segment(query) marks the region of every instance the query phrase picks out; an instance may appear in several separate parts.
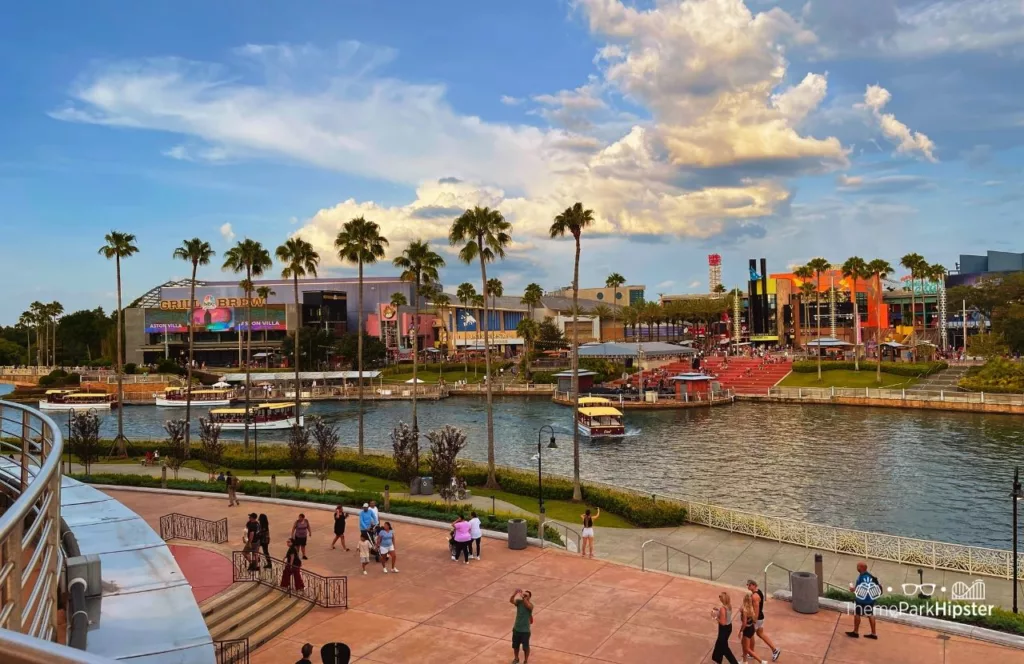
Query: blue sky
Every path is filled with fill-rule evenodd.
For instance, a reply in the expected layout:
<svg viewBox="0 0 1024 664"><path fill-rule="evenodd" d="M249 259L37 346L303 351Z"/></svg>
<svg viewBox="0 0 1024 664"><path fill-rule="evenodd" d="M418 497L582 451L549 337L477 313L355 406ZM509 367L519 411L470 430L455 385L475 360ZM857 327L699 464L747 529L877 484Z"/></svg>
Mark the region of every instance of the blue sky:
<svg viewBox="0 0 1024 664"><path fill-rule="evenodd" d="M8 287L0 293L0 323L12 323L32 300L59 300L69 309L113 304L113 267L95 253L110 228L136 233L141 253L124 265L126 300L187 270L169 256L184 237L203 236L220 252L246 235L273 247L297 232L321 248L324 273L352 274L330 254L331 242L343 222L360 214L379 222L397 250L412 238L430 239L441 249L453 214L473 204L497 206L512 223L515 242L505 262L492 268L510 292L533 280L550 289L571 282L572 246L545 237L552 216L578 199L594 210L598 221L584 241L580 283L597 286L614 269L654 294L706 290L706 254L722 253L726 283L740 284L748 257L767 257L772 272L821 254L836 263L853 254L892 261L912 250L953 269L958 253L1024 249L1019 243L1024 80L1024 10L1016 0L873 0L625 2L621 0L551 0L543 2L436 3L42 2L12 5L0 29L0 261ZM479 274L450 256L443 280L450 288ZM224 278L215 265L204 276Z"/></svg>

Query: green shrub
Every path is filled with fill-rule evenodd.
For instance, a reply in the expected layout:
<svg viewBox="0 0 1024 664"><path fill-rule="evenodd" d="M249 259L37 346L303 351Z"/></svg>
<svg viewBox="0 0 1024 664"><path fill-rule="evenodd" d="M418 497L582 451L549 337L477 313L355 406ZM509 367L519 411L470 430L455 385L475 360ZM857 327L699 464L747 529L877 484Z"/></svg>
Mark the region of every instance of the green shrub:
<svg viewBox="0 0 1024 664"><path fill-rule="evenodd" d="M998 607L993 607L990 615L985 616L977 615L967 615L954 617L950 615L932 614L933 617L963 624L967 624L1017 635L1024 635L1024 614L1017 614ZM966 605L970 602L949 602L941 600L931 599L923 600L916 596L909 596L898 594L884 595L877 600L876 606L891 608L897 608L903 603L910 607L920 608L940 604L959 604ZM841 589L829 588L824 596L830 599L850 602L854 601L854 593Z"/></svg>
<svg viewBox="0 0 1024 664"><path fill-rule="evenodd" d="M912 363L883 362L881 369L882 373L909 377L926 376L948 368L948 364L944 362ZM851 371L855 369L855 365L852 361L821 361L821 371L838 370L846 370ZM816 373L818 366L815 360L801 360L793 363L792 370L797 373ZM871 372L876 371L877 363L872 361L860 361L860 371Z"/></svg>
<svg viewBox="0 0 1024 664"><path fill-rule="evenodd" d="M129 362L124 365L124 374L131 375L136 373L137 365L134 363Z"/></svg>
<svg viewBox="0 0 1024 664"><path fill-rule="evenodd" d="M58 384L59 380L49 375L41 376L38 381L38 385L41 387L52 387Z"/></svg>
<svg viewBox="0 0 1024 664"><path fill-rule="evenodd" d="M995 358L988 361L985 365L970 372L959 382L959 386L967 390L1000 393L1015 393L1024 392L1024 367L1021 363L1002 358Z"/></svg>
<svg viewBox="0 0 1024 664"><path fill-rule="evenodd" d="M171 359L161 359L157 365L157 373L164 374L180 375L184 373L184 369Z"/></svg>

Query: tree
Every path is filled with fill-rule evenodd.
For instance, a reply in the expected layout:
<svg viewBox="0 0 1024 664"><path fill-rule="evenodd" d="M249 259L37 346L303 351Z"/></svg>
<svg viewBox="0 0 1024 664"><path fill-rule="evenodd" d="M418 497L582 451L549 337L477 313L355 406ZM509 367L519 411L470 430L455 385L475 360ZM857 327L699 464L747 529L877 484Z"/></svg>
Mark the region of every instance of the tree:
<svg viewBox="0 0 1024 664"><path fill-rule="evenodd" d="M475 301L477 294L474 286L468 282L464 282L457 288L456 297L463 306L464 314L468 311L468 307ZM468 353L464 353L464 373L468 375ZM479 323L475 327L479 328ZM458 326L456 321L456 328Z"/></svg>
<svg viewBox="0 0 1024 664"><path fill-rule="evenodd" d="M805 305L805 311L807 324L803 327L810 327L809 304L811 295L815 293L814 285L809 283L814 277L814 273L812 269L806 265L795 268L793 273L795 278L801 280L800 291L801 300ZM804 287L810 285L810 289Z"/></svg>
<svg viewBox="0 0 1024 664"><path fill-rule="evenodd" d="M184 442L187 457L190 447L191 398L192 394L194 353L194 320L196 280L197 270L200 265L207 266L215 253L209 243L197 237L190 240L183 241L182 245L174 250L172 254L173 258L182 260L192 265L190 284L190 293L187 317L188 333L188 354L186 396L186 424Z"/></svg>
<svg viewBox="0 0 1024 664"><path fill-rule="evenodd" d="M123 431L123 338L124 334L122 300L121 269L121 261L137 253L138 249L135 243L136 237L132 234L112 231L104 237L106 243L97 251L108 260L114 259L116 268L117 308L116 330L117 340L117 355L115 363L117 374L117 409L118 433L114 443L119 455L123 458L127 456L126 440Z"/></svg>
<svg viewBox="0 0 1024 664"><path fill-rule="evenodd" d="M391 294L390 301L391 305L395 307L396 310L400 307L409 305L406 296L402 293L396 292Z"/></svg>
<svg viewBox="0 0 1024 664"><path fill-rule="evenodd" d="M517 335L522 338L526 347L526 351L524 354L524 375L528 381L530 377L530 359L535 350L535 346L540 334L540 325L533 318L524 318L519 321L516 329Z"/></svg>
<svg viewBox="0 0 1024 664"><path fill-rule="evenodd" d="M475 260L479 261L483 287L484 311L483 320L478 321L478 328L483 325L485 353L488 471L486 487L492 489L498 488L495 467L494 432L493 421L493 397L490 349L487 321L487 281L486 264L495 260L504 258L507 246L511 243L511 224L507 222L499 211L486 208L476 207L471 210L467 210L454 221L449 233L449 241L452 246L462 245L458 255L465 264L470 264Z"/></svg>
<svg viewBox="0 0 1024 664"><path fill-rule="evenodd" d="M4 339L0 339L0 366L11 365L16 365L22 362L23 356L22 347L18 344Z"/></svg>
<svg viewBox="0 0 1024 664"><path fill-rule="evenodd" d="M813 273L815 277L815 299L817 323L817 337L819 345L815 347L817 362L817 375L820 382L822 378L821 371L821 315L820 306L821 274L831 269L831 265L825 258L817 257L808 262L807 266Z"/></svg>
<svg viewBox="0 0 1024 664"><path fill-rule="evenodd" d="M924 258L916 253L909 253L901 258L900 265L910 271L911 283L911 340L911 344L916 359L917 349L916 312L916 294L914 288L916 282L916 278L926 269L927 265Z"/></svg>
<svg viewBox="0 0 1024 664"><path fill-rule="evenodd" d="M169 446L165 461L166 465L170 467L173 472L174 480L178 479L179 470L183 465L189 455L189 451L186 440L186 434L189 424L187 420L172 419L165 422L164 426L169 438L168 442Z"/></svg>
<svg viewBox="0 0 1024 664"><path fill-rule="evenodd" d="M555 324L552 317L546 317L539 323L539 338L537 343L543 348L550 350L558 350L566 348L568 345L565 339L564 334Z"/></svg>
<svg viewBox="0 0 1024 664"><path fill-rule="evenodd" d="M98 416L92 411L75 410L71 412L70 437L70 447L83 465L86 475L91 474L91 465L99 458L99 428L100 424Z"/></svg>
<svg viewBox="0 0 1024 664"><path fill-rule="evenodd" d="M213 422L206 418L200 417L199 423L200 443L202 464L207 471L210 479L212 480L222 461L226 446L220 439L221 425Z"/></svg>
<svg viewBox="0 0 1024 664"><path fill-rule="evenodd" d="M267 353L267 331L265 325L265 320L267 316L267 300L272 296L277 294L270 286L258 286L255 290L258 299L262 300L262 310L264 322L263 348L262 352Z"/></svg>
<svg viewBox="0 0 1024 664"><path fill-rule="evenodd" d="M855 334L855 348L854 352L855 366L855 371L859 371L859 359L862 340L861 339L859 309L856 295L857 293L857 284L859 279L866 279L871 276L868 270L868 264L863 258L855 256L847 259L843 264L841 269L844 276L851 280L851 298L853 305L854 326Z"/></svg>
<svg viewBox="0 0 1024 664"><path fill-rule="evenodd" d="M298 319L293 336L293 346L297 346L299 341L299 332L303 327L301 317L301 308L298 284L300 279L310 276L316 277L320 259L319 255L310 243L298 237L292 237L287 240L274 251L279 262L284 264L281 274L284 279L292 279L294 303ZM293 362L295 382L295 405L297 417L301 412L300 367L296 357Z"/></svg>
<svg viewBox="0 0 1024 664"><path fill-rule="evenodd" d="M26 311L21 314L18 321L17 326L24 329L26 332L26 340L25 364L27 365L31 363L31 346L32 340L31 338L32 328L36 326L33 313L30 311Z"/></svg>
<svg viewBox="0 0 1024 664"><path fill-rule="evenodd" d="M573 401L573 422L578 421L578 383L579 362L578 349L579 345L578 314L579 268L581 248L581 235L584 229L592 225L594 219L592 210L586 209L580 201L556 216L549 232L551 238L563 237L570 233L575 242L575 250L573 280L572 318L573 328L572 336L571 381L571 394ZM573 425L573 501L582 501L580 481L579 428Z"/></svg>
<svg viewBox="0 0 1024 664"><path fill-rule="evenodd" d="M289 458L292 473L296 480L296 489L300 486L302 476L308 461L308 457L310 449L310 434L308 430L297 423L291 427L288 444Z"/></svg>
<svg viewBox="0 0 1024 664"><path fill-rule="evenodd" d="M364 367L378 367L386 360L387 352L385 344L378 337L370 336L364 331L362 335L362 355ZM355 333L349 332L341 337L337 342L336 348L339 355L353 365L358 362L360 344Z"/></svg>
<svg viewBox="0 0 1024 664"><path fill-rule="evenodd" d="M466 437L462 430L450 425L446 425L441 429L429 432L425 435L430 443L430 452L428 458L428 463L435 488L448 505L456 495L453 485L457 482L461 465L457 457L466 444Z"/></svg>
<svg viewBox="0 0 1024 664"><path fill-rule="evenodd" d="M445 331L445 344L444 352L441 356L441 360L442 366L448 350L448 344L451 340L451 332L448 328L448 318L446 314L450 310L451 298L448 294L435 290L431 294L432 304L437 308L439 317L442 325L441 329Z"/></svg>
<svg viewBox="0 0 1024 664"><path fill-rule="evenodd" d="M57 322L64 312L64 309L61 303L55 301L48 304L44 305L43 310L45 317L48 332L49 346L48 352L49 356L48 364L51 366L57 366L56 338L57 336Z"/></svg>
<svg viewBox="0 0 1024 664"><path fill-rule="evenodd" d="M618 289L625 284L625 278L620 274L616 272L613 272L606 278L605 287L613 289L613 304L619 307L618 296ZM617 311L616 318L621 318L622 306Z"/></svg>
<svg viewBox="0 0 1024 664"><path fill-rule="evenodd" d="M317 465L316 470L316 475L321 484L321 493L326 490L326 482L329 476L331 463L335 456L339 441L337 427L327 424L323 418L318 416L312 416L308 419L310 423L308 429L315 445L315 452Z"/></svg>
<svg viewBox="0 0 1024 664"><path fill-rule="evenodd" d="M491 306L492 310L497 309L496 301L497 297L503 296L503 285L500 279L496 278L489 278L487 285L487 291L491 298Z"/></svg>
<svg viewBox="0 0 1024 664"><path fill-rule="evenodd" d="M398 426L394 428L391 434L394 461L398 478L407 484L411 483L412 479L419 475L419 451L418 442L419 434L415 429L410 427L403 422L399 422Z"/></svg>
<svg viewBox="0 0 1024 664"><path fill-rule="evenodd" d="M877 352L876 381L880 385L882 381L881 372L881 361L882 357L881 350L882 336L881 323L884 304L882 292L882 280L886 278L893 270L891 265L883 259L874 259L867 264L866 268L868 273L872 274L875 278L877 287L876 294L876 318L877 322L876 343Z"/></svg>
<svg viewBox="0 0 1024 664"><path fill-rule="evenodd" d="M296 367L303 371L316 370L328 362L330 355L336 351L336 347L340 340L336 339L332 333L320 327L303 327L297 330L298 335L299 351L297 358L295 352L295 335L291 335L282 339L281 350L284 357ZM354 363L355 357L355 334L351 333L353 348L352 353L349 357Z"/></svg>
<svg viewBox="0 0 1024 664"><path fill-rule="evenodd" d="M251 351L252 329L251 306L254 287L253 277L261 275L273 265L269 252L258 242L247 238L240 241L225 254L225 261L222 269L245 274L244 287L246 298L246 327L245 408L244 449L248 451L249 443L249 420L251 389ZM296 417L301 414L297 412Z"/></svg>
<svg viewBox="0 0 1024 664"><path fill-rule="evenodd" d="M430 248L429 242L414 239L401 254L393 259L393 265L403 270L400 276L405 281L413 283L413 301L414 315L412 339L413 368L412 411L412 429L418 433L417 403L418 381L417 375L418 367L418 347L420 300L425 288L439 281L438 270L446 265L444 259Z"/></svg>
<svg viewBox="0 0 1024 664"><path fill-rule="evenodd" d="M62 341L63 359L71 365L85 364L94 359L98 359L102 354L103 342L114 326L114 321L100 308L89 310L78 310L60 318L58 329ZM23 326L28 333L31 327Z"/></svg>
<svg viewBox="0 0 1024 664"><path fill-rule="evenodd" d="M526 286L523 295L521 299L521 303L529 307L530 318L534 318L535 308L542 304L543 290L539 284L531 283Z"/></svg>
<svg viewBox="0 0 1024 664"><path fill-rule="evenodd" d="M364 452L364 383L363 366L364 362L363 351L364 339L363 276L364 266L374 264L385 256L388 240L381 235L379 225L362 217L357 217L345 223L335 240L335 247L341 260L358 265L357 330L358 399L358 452L361 456Z"/></svg>

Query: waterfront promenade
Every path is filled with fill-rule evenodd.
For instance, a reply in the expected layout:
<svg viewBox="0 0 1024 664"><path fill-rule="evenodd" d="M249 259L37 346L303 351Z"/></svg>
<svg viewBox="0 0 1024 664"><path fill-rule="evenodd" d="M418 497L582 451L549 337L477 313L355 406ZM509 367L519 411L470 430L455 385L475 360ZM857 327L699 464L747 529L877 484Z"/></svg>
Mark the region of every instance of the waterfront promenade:
<svg viewBox="0 0 1024 664"><path fill-rule="evenodd" d="M743 591L723 585L635 569L603 560L587 560L565 553L535 548L512 552L501 540L484 540L482 561L456 565L449 560L444 530L395 522L399 575L385 574L371 564L368 576L359 575L356 553L330 549L330 510L305 510L313 525L305 567L320 574L349 575L349 610L315 608L250 657L252 664L276 664L298 660L301 644L309 642L316 646L336 639L351 645L355 662L401 664L495 663L511 661L509 640L514 611L507 601L516 587L533 590L536 605L531 660L539 664L623 664L661 662L704 664L709 662L716 628L709 615L719 591L727 590L737 605ZM851 618L828 610L809 616L794 613L786 602L768 601L769 632L784 652L780 661L802 664L973 664L993 661L1024 664L1023 652L957 637L946 638L924 630L880 622L878 642L844 637ZM229 532L239 532L249 510L268 514L274 538L270 553L280 555L282 540L299 509L286 505L242 502L240 507L228 508L226 500L111 490L111 494L154 525L169 510L211 519L229 518ZM203 547L226 556L233 546L208 544Z"/></svg>

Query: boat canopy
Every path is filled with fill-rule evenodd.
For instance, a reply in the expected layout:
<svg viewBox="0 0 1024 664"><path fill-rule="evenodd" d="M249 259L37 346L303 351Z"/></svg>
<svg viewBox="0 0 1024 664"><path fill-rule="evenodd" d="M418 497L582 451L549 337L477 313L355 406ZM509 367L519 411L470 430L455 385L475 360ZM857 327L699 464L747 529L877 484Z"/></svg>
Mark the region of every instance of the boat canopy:
<svg viewBox="0 0 1024 664"><path fill-rule="evenodd" d="M580 408L579 413L589 417L612 416L621 417L622 413L618 410L612 407L594 407Z"/></svg>
<svg viewBox="0 0 1024 664"><path fill-rule="evenodd" d="M577 400L580 406L603 404L608 404L612 403L610 399L600 397L587 396L589 397L582 397Z"/></svg>
<svg viewBox="0 0 1024 664"><path fill-rule="evenodd" d="M77 393L73 393L67 394L67 398L107 398L109 395L105 393Z"/></svg>
<svg viewBox="0 0 1024 664"><path fill-rule="evenodd" d="M50 389L45 392L46 395L63 394L71 394L76 392L76 390L70 389Z"/></svg>

